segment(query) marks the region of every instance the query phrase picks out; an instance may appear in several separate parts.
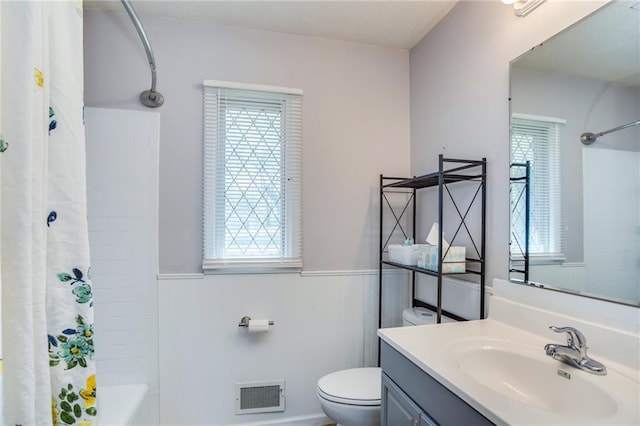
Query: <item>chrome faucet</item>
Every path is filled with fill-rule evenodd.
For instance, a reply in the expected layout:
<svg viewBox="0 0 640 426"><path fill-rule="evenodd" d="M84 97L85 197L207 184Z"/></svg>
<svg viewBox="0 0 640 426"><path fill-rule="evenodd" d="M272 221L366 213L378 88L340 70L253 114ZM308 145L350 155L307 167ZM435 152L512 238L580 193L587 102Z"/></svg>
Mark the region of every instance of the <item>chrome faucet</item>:
<svg viewBox="0 0 640 426"><path fill-rule="evenodd" d="M544 349L547 355L557 360L593 374L600 375L607 375L606 368L601 362L590 359L587 354L587 350L586 339L580 331L571 327L563 327L549 326L550 329L557 333L567 333L567 345L547 344Z"/></svg>

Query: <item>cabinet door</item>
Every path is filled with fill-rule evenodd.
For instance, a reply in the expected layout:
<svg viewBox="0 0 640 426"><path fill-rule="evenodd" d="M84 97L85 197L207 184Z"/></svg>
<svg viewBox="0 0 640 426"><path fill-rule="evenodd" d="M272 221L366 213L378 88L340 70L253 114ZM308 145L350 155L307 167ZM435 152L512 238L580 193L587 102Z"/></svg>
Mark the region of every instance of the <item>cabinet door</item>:
<svg viewBox="0 0 640 426"><path fill-rule="evenodd" d="M419 426L420 411L416 404L394 384L387 376L383 374L382 379L382 406L381 411L382 419L382 426Z"/></svg>
<svg viewBox="0 0 640 426"><path fill-rule="evenodd" d="M429 417L428 417L424 412L420 414L420 419L419 426L438 426L436 422Z"/></svg>

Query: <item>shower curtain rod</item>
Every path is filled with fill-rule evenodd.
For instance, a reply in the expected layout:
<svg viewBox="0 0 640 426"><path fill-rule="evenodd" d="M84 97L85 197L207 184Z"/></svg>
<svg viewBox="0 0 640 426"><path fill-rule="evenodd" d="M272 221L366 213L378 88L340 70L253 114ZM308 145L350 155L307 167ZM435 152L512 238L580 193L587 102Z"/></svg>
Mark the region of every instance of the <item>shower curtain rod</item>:
<svg viewBox="0 0 640 426"><path fill-rule="evenodd" d="M623 125L622 125L609 130L594 134L595 133L583 133L580 137L581 142L585 145L589 145L596 141L597 138L604 135L624 129L636 125L640 125L640 120Z"/></svg>
<svg viewBox="0 0 640 426"><path fill-rule="evenodd" d="M121 0L122 4L127 12L134 25L143 44L147 55L151 70L152 83L150 90L143 91L140 95L140 100L146 107L156 108L162 106L164 102L163 95L156 91L156 66L154 54L143 26L135 10L128 0Z"/></svg>

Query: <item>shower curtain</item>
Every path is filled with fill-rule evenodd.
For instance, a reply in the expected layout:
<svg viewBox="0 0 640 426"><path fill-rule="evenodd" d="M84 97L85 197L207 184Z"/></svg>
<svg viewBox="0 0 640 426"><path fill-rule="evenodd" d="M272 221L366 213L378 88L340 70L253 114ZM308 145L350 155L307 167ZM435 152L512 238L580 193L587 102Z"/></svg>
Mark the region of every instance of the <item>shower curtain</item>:
<svg viewBox="0 0 640 426"><path fill-rule="evenodd" d="M48 1L12 2L0 1L1 102L0 117L0 205L2 312L4 425L97 425L97 411L93 332L93 302L90 276L85 187L85 154L83 116L82 1Z"/></svg>

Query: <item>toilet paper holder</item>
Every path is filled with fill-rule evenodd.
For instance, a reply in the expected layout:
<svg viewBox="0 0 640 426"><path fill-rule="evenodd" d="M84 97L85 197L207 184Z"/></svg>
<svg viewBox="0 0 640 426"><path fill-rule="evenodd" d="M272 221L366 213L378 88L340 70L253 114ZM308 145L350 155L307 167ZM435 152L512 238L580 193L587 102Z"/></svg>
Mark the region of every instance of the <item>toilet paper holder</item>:
<svg viewBox="0 0 640 426"><path fill-rule="evenodd" d="M249 316L243 316L240 321L238 325L240 327L247 327L249 326L249 322L251 319L251 317ZM269 319L268 323L270 326L274 325L274 321L270 320Z"/></svg>

